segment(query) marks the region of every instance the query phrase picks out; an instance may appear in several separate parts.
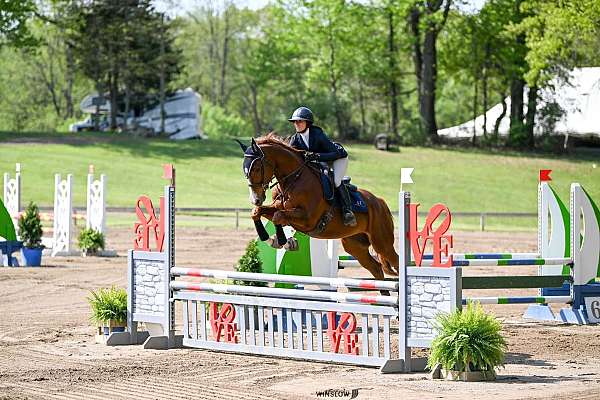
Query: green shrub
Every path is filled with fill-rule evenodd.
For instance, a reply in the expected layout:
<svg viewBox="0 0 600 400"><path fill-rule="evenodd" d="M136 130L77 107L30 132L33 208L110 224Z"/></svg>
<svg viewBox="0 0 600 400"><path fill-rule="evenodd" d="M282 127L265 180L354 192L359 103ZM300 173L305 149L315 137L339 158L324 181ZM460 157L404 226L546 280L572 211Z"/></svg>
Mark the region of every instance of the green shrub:
<svg viewBox="0 0 600 400"><path fill-rule="evenodd" d="M20 239L24 242L24 246L28 248L41 248L45 247L41 244L43 233L43 231L39 213L39 209L35 203L30 202L24 214L19 217L18 224Z"/></svg>
<svg viewBox="0 0 600 400"><path fill-rule="evenodd" d="M104 236L102 233L91 228L87 228L80 231L78 238L78 247L83 251L91 253L96 253L99 249L104 249L105 245L105 241Z"/></svg>
<svg viewBox="0 0 600 400"><path fill-rule="evenodd" d="M496 368L503 365L506 342L501 334L501 323L492 315L486 314L480 304L468 303L465 310L457 310L449 314L440 314L436 319L436 326L438 334L432 343L431 351L428 362L428 368L432 369L439 363L445 370L454 370L462 372L477 371L492 371Z"/></svg>
<svg viewBox="0 0 600 400"><path fill-rule="evenodd" d="M239 272L262 273L262 262L259 255L258 243L256 239L249 242L246 248L245 254L239 259L238 264L234 269ZM257 286L264 286L268 285L264 282L248 281L234 281L234 283L238 285Z"/></svg>
<svg viewBox="0 0 600 400"><path fill-rule="evenodd" d="M216 105L205 102L203 104L202 117L204 133L212 139L217 138L221 138L245 136L254 136L253 129L250 124L239 117L231 114L227 114L224 109Z"/></svg>
<svg viewBox="0 0 600 400"><path fill-rule="evenodd" d="M110 320L120 323L125 323L127 319L127 293L125 289L121 288L115 288L114 286L109 289L102 288L97 291L91 291L91 296L87 298L88 301L91 307L92 314L90 318L93 323L100 324L106 323Z"/></svg>

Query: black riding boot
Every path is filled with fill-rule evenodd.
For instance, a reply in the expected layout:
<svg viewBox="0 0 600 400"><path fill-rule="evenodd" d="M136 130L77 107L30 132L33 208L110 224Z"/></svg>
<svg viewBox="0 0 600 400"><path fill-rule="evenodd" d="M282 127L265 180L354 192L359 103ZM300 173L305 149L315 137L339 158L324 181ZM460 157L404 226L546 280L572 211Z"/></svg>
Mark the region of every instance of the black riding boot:
<svg viewBox="0 0 600 400"><path fill-rule="evenodd" d="M350 194L346 185L343 184L338 187L338 191L342 204L342 210L343 222L345 226L355 226L357 223L354 213L352 211Z"/></svg>

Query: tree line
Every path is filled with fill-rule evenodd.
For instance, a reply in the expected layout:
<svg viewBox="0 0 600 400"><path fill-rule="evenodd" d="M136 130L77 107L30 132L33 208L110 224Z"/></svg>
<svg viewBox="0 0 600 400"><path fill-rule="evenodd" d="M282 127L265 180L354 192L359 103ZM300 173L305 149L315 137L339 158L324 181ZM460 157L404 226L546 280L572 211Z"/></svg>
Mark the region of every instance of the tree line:
<svg viewBox="0 0 600 400"><path fill-rule="evenodd" d="M157 11L151 0L30 0L2 2L0 8L0 129L18 130L59 129L78 116L76 104L89 91L103 92L111 106L111 127L117 128L119 115L137 115L151 104L162 104L169 93L179 88L192 87L203 96L209 135L234 134L247 137L272 130L288 133L287 117L299 104L313 108L320 124L330 133L343 140L369 140L379 133L388 133L400 144L439 143L438 129L459 124L481 114L497 103L504 104L503 116L510 116L510 134L506 140L498 137L499 119L490 133L485 129L479 144L505 144L529 149L535 145L534 128L541 115L557 119L562 113L550 99L540 102L539 94L557 76L565 77L571 68L598 64L600 29L600 2L593 0L487 0L481 9L471 10L469 2L456 0L300 0L276 1L257 11L237 6L233 0L199 0L194 9L172 18Z"/></svg>

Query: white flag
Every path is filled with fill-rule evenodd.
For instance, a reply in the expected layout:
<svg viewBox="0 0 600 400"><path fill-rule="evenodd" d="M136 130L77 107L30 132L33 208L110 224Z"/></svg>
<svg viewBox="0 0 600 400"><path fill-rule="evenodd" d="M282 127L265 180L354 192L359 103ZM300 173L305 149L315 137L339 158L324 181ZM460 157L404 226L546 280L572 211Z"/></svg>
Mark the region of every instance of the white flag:
<svg viewBox="0 0 600 400"><path fill-rule="evenodd" d="M414 170L414 168L401 168L401 184L408 183L414 183L412 179L411 175Z"/></svg>

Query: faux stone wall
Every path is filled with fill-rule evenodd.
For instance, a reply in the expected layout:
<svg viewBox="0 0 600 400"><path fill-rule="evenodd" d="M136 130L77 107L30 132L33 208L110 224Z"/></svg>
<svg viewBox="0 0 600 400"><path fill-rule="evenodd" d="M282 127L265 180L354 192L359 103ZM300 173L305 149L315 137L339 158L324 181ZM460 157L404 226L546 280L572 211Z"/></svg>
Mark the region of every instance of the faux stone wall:
<svg viewBox="0 0 600 400"><path fill-rule="evenodd" d="M450 278L441 277L407 276L408 292L407 300L409 329L408 336L414 338L434 339L435 334L432 323L436 315L440 312L448 313L452 310L450 282Z"/></svg>
<svg viewBox="0 0 600 400"><path fill-rule="evenodd" d="M134 312L138 313L162 315L165 311L164 305L165 299L164 268L167 266L161 261L135 260L134 271L134 286L135 286L133 303L134 307Z"/></svg>

